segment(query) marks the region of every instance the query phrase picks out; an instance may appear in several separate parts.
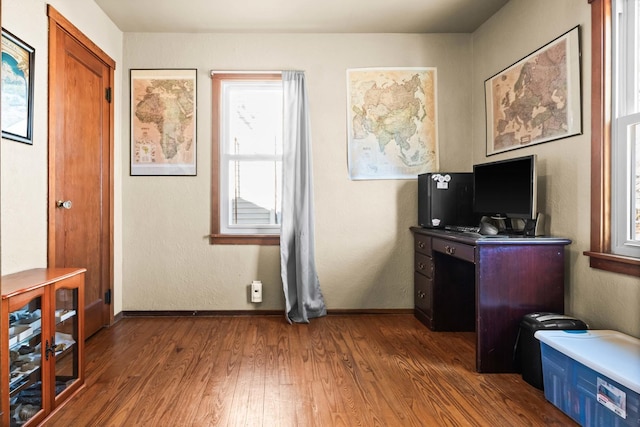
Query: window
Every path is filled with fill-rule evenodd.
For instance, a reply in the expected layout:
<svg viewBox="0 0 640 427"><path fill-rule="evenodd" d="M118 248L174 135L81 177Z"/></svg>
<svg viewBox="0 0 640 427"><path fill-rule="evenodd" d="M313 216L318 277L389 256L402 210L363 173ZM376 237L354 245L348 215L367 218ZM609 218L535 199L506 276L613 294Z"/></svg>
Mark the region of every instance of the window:
<svg viewBox="0 0 640 427"><path fill-rule="evenodd" d="M591 267L640 277L640 232L638 228L639 188L638 132L640 127L638 86L640 82L638 62L638 6L640 0L589 0L592 8L592 59L591 80L592 108L591 215L591 250L584 253L589 256Z"/></svg>
<svg viewBox="0 0 640 427"><path fill-rule="evenodd" d="M613 103L612 140L612 253L640 258L640 65L639 39L640 33L640 0L613 0L613 67L613 82L612 99Z"/></svg>
<svg viewBox="0 0 640 427"><path fill-rule="evenodd" d="M281 176L283 148L282 137L282 83L280 74L239 73L235 74L212 74L213 97L212 192L212 225L211 244L279 244L282 180Z"/></svg>

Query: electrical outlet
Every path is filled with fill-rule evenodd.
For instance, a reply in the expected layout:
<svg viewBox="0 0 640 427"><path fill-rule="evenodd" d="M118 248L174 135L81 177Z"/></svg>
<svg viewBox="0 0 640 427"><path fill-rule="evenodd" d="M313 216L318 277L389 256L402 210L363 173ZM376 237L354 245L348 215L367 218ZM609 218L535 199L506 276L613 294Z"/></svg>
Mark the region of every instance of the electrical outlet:
<svg viewBox="0 0 640 427"><path fill-rule="evenodd" d="M251 285L251 302L254 303L258 303L262 302L262 285L261 281L255 280L254 280Z"/></svg>

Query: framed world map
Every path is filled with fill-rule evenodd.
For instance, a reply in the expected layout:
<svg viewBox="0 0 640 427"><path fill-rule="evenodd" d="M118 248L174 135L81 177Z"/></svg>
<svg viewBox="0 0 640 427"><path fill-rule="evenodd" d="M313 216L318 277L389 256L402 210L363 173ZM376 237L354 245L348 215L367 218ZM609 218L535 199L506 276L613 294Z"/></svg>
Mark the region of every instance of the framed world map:
<svg viewBox="0 0 640 427"><path fill-rule="evenodd" d="M131 108L131 175L169 175L192 176L196 175L196 87L197 69L155 69L137 70L131 69L130 74Z"/></svg>
<svg viewBox="0 0 640 427"><path fill-rule="evenodd" d="M415 179L419 173L438 171L438 152L436 98L436 68L363 68L347 70L348 165L350 178L354 180L381 179Z"/></svg>
<svg viewBox="0 0 640 427"><path fill-rule="evenodd" d="M582 134L579 27L576 27L559 37L485 81L485 87L487 142L486 155L491 155L532 145Z"/></svg>

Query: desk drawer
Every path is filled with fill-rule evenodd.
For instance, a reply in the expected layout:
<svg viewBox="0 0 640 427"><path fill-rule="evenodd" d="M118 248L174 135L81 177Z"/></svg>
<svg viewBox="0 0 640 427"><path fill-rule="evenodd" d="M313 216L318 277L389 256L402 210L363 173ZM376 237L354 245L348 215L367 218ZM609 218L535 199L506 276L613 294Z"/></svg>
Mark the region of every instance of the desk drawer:
<svg viewBox="0 0 640 427"><path fill-rule="evenodd" d="M425 275L428 277L433 278L434 265L431 257L425 255L417 252L415 254L415 262L414 260L415 271Z"/></svg>
<svg viewBox="0 0 640 427"><path fill-rule="evenodd" d="M415 307L421 309L431 321L433 313L433 280L415 271L414 276L414 286L415 290L414 299L414 303Z"/></svg>
<svg viewBox="0 0 640 427"><path fill-rule="evenodd" d="M474 246L469 245L448 240L444 240L435 238L433 240L433 250L444 253L451 256L470 262L475 263L475 250Z"/></svg>
<svg viewBox="0 0 640 427"><path fill-rule="evenodd" d="M432 251L432 239L431 237L415 233L415 251L428 255L431 255Z"/></svg>

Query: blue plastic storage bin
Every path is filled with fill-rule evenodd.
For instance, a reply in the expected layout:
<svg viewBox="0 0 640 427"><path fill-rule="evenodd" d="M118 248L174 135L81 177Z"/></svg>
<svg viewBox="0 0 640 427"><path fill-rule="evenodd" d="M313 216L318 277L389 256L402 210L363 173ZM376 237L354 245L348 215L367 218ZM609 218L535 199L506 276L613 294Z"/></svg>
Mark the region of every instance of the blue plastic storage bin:
<svg viewBox="0 0 640 427"><path fill-rule="evenodd" d="M541 349L545 398L577 422L584 426L640 426L640 340L615 331L605 330L590 330L586 331L537 331L534 336L541 341Z"/></svg>

